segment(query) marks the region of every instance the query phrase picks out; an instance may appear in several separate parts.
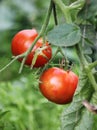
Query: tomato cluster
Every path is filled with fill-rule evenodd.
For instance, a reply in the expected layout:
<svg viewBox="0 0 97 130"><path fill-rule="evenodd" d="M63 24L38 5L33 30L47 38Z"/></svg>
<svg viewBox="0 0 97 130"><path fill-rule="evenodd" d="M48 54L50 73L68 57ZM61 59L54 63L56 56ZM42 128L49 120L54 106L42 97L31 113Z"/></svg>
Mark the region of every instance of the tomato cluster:
<svg viewBox="0 0 97 130"><path fill-rule="evenodd" d="M37 31L34 29L30 29L26 30L23 30L17 33L12 40L11 51L12 49L12 54L15 56L25 53L30 47L35 39L38 35ZM52 55L52 50L48 42L45 43L45 45L43 45L43 40L44 39L40 38L35 45L32 50L27 57L26 62L25 60L25 65L26 65L30 66L32 63L32 61L34 57L35 51L39 48L43 48L41 47L46 46L44 50L39 54L38 55L36 61L34 65L34 67L41 67L43 66L51 59ZM22 58L20 58L19 60L21 63L22 59Z"/></svg>
<svg viewBox="0 0 97 130"><path fill-rule="evenodd" d="M39 87L41 92L48 100L53 102L57 104L66 104L72 101L73 96L77 86L78 82L78 76L74 73L71 71L66 71L60 68L54 67L53 67L43 72L43 73L40 77L40 82ZM37 31L34 29L29 29L27 30L23 30L17 33L12 40L12 46L11 44L12 54L15 56L25 53L30 47L33 43L35 39L38 35ZM34 67L41 67L43 66L51 59L52 55L52 51L51 47L47 41L44 45L41 37L36 43L33 48L31 52L29 53L25 62L25 66L26 65L30 66L31 65L36 52L36 51L40 48L41 51L41 48L46 47L40 52L42 53L38 53L37 58L35 62ZM21 62L22 60L22 58L17 59Z"/></svg>

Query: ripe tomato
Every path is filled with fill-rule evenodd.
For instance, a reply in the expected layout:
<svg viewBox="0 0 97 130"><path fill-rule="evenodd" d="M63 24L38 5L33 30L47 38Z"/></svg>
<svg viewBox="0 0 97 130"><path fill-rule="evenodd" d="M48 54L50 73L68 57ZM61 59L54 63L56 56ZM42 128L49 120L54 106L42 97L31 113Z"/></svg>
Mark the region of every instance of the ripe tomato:
<svg viewBox="0 0 97 130"><path fill-rule="evenodd" d="M71 71L65 71L62 69L56 67L52 67L45 71L43 73L40 77L40 82L39 87L42 94L49 100L57 104L66 104L72 101L73 96L77 86L78 82L78 76L74 73Z"/></svg>
<svg viewBox="0 0 97 130"><path fill-rule="evenodd" d="M37 31L34 29L29 29L27 30L23 30L19 32L13 37L12 42L11 48L12 52L13 55L16 56L21 54L27 51L35 39L38 35ZM41 67L46 64L49 60L50 59L51 59L52 54L52 50L49 44L48 43L47 41L45 45L46 46L48 47L41 52L47 57L46 59L43 55L39 54L36 61L34 65L34 67ZM31 65L33 57L34 57L34 54L36 50L37 49L43 46L43 42L42 38L40 39L39 39L28 56L25 63L27 65ZM21 62L22 60L22 58L18 60Z"/></svg>

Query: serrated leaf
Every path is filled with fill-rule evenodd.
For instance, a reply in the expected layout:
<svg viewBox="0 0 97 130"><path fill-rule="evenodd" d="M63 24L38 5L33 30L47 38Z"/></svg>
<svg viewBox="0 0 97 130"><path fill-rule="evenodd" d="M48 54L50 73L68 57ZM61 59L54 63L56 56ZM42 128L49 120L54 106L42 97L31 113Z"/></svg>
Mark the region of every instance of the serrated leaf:
<svg viewBox="0 0 97 130"><path fill-rule="evenodd" d="M78 43L81 39L81 34L80 29L77 25L71 24L62 24L64 25L59 25L54 28L53 30L49 31L47 36L48 38L49 43L50 43L57 46L65 46L66 47L73 46Z"/></svg>
<svg viewBox="0 0 97 130"><path fill-rule="evenodd" d="M90 84L88 79L85 73L83 71L82 74L80 76L79 84L75 94L74 98L72 102L67 109L64 110L62 114L61 121L62 130L79 130L75 128L80 127L80 122L82 122L83 116L83 110L86 108L82 105L82 101L85 100L90 100L93 93L93 91L91 87L91 84ZM89 127L90 124L84 124L88 127ZM88 116L87 117L88 119Z"/></svg>

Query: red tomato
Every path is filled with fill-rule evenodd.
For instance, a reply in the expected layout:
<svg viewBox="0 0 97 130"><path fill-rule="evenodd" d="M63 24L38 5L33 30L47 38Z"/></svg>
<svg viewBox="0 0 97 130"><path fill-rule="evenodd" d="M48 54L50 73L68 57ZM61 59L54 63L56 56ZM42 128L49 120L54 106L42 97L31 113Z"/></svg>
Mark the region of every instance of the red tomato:
<svg viewBox="0 0 97 130"><path fill-rule="evenodd" d="M34 29L29 29L27 30L23 30L17 33L12 40L11 51L12 49L12 54L15 56L19 55L27 51L32 44L35 39L38 35L37 31ZM50 59L51 59L52 54L52 50L49 44L48 43L47 41L45 45L46 46L48 47L41 52L47 57L46 59L43 55L39 54L38 56L35 64L34 67L41 67L46 64L49 60ZM41 47L43 46L43 42L42 38L40 39L39 39L28 56L25 63L27 65L31 65L33 57L34 57L34 54L36 49ZM21 62L22 60L22 58L18 60Z"/></svg>
<svg viewBox="0 0 97 130"><path fill-rule="evenodd" d="M43 73L40 78L40 82L39 87L42 94L49 100L57 104L66 104L72 101L73 96L75 91L77 87L78 81L78 76L74 73L71 71L65 71L62 69L55 67L51 67L53 68L50 68L44 72Z"/></svg>

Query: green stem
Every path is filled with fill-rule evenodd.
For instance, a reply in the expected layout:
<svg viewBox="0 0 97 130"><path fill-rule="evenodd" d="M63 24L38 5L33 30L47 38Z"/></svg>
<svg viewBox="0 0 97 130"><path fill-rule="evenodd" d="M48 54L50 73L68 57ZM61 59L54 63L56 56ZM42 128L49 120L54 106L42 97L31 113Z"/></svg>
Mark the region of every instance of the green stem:
<svg viewBox="0 0 97 130"><path fill-rule="evenodd" d="M39 34L34 41L30 48L27 50L26 55L23 59L19 70L19 72L20 74L22 70L25 62L28 55L29 54L36 43L44 34L46 31L46 29L48 25L51 13L52 9L52 2L51 0L49 8L47 12L47 14L45 18L44 23L41 29Z"/></svg>
<svg viewBox="0 0 97 130"><path fill-rule="evenodd" d="M42 26L41 30L39 34L41 37L46 31L46 29L49 23L49 21L52 10L53 5L52 0L51 0L50 5L45 18L44 23Z"/></svg>
<svg viewBox="0 0 97 130"><path fill-rule="evenodd" d="M88 77L95 91L97 92L97 83L96 82L93 74L88 65L86 68L85 66L85 70Z"/></svg>
<svg viewBox="0 0 97 130"><path fill-rule="evenodd" d="M76 46L76 48L77 54L80 60L80 63L83 70L88 63L85 58L83 53L82 49L79 44L80 44L79 42Z"/></svg>
<svg viewBox="0 0 97 130"><path fill-rule="evenodd" d="M26 60L28 55L29 54L36 43L39 39L40 39L41 35L40 33L36 38L33 43L27 51L26 50L25 56L22 61L19 71L19 73L21 73Z"/></svg>
<svg viewBox="0 0 97 130"><path fill-rule="evenodd" d="M19 120L19 125L21 130L25 130L26 128L22 122L22 121Z"/></svg>
<svg viewBox="0 0 97 130"><path fill-rule="evenodd" d="M26 53L24 53L20 55L14 57L13 60L10 61L7 65L3 67L0 71L1 72L5 70L7 68L14 62L18 59L24 57Z"/></svg>
<svg viewBox="0 0 97 130"><path fill-rule="evenodd" d="M97 84L95 80L94 76L89 66L89 64L86 60L79 45L78 43L76 46L76 49L81 63L82 68L86 73L88 77L90 82L92 85L92 86L96 92L97 90Z"/></svg>
<svg viewBox="0 0 97 130"><path fill-rule="evenodd" d="M57 55L59 51L59 47L58 46L53 56L44 67L42 70L42 74L43 72L46 68L47 68L48 64L52 63L50 62L53 61L56 56Z"/></svg>
<svg viewBox="0 0 97 130"><path fill-rule="evenodd" d="M62 1L63 0L53 0L53 1L60 9L63 13L65 17L67 23L72 23L72 20L70 12L70 7L65 5Z"/></svg>
<svg viewBox="0 0 97 130"><path fill-rule="evenodd" d="M33 112L30 110L28 114L29 126L29 130L32 130L32 126L34 130L35 126L33 116Z"/></svg>
<svg viewBox="0 0 97 130"><path fill-rule="evenodd" d="M65 57L64 53L63 52L61 47L58 47L58 50L63 57Z"/></svg>
<svg viewBox="0 0 97 130"><path fill-rule="evenodd" d="M58 25L58 22L56 10L56 6L54 2L53 3L53 13L54 17L55 25Z"/></svg>
<svg viewBox="0 0 97 130"><path fill-rule="evenodd" d="M85 4L85 0L78 0L76 1L70 4L72 5L68 6L72 9L76 9L80 10L84 5Z"/></svg>
<svg viewBox="0 0 97 130"><path fill-rule="evenodd" d="M89 68L92 69L97 66L97 61L94 62L89 64Z"/></svg>

